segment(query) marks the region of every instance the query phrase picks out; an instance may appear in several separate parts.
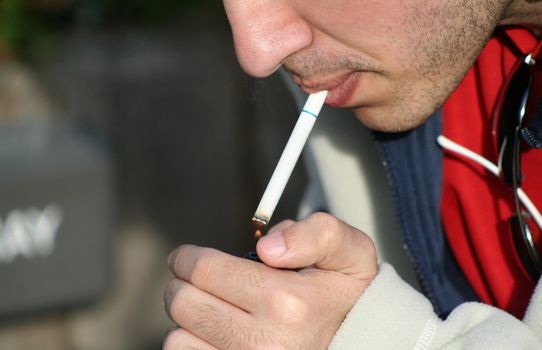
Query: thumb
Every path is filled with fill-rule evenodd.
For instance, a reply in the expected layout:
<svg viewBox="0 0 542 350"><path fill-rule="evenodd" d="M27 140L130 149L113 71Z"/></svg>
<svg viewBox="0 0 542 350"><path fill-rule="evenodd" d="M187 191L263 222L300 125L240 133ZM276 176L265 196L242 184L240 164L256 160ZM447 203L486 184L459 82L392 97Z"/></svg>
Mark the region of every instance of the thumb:
<svg viewBox="0 0 542 350"><path fill-rule="evenodd" d="M376 254L374 244L370 238L364 233L328 214L322 213L316 213L306 219L287 226L280 226L271 229L269 233L258 241L257 248L258 255L263 262L270 266L278 268L295 269L314 266L320 269L339 272L360 279L371 279L375 276L377 271Z"/></svg>

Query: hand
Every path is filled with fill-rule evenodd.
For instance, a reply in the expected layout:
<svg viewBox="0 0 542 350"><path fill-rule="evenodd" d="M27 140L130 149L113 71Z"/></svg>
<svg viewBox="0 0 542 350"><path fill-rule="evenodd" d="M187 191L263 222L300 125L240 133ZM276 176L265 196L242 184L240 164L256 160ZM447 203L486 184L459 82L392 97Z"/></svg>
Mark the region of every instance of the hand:
<svg viewBox="0 0 542 350"><path fill-rule="evenodd" d="M217 250L186 245L178 248L167 258L170 268L176 277L171 280L164 295L166 309L173 321L182 327L170 333L165 340L163 348L168 350L177 349L326 349L344 317L377 273L376 257L373 242L368 236L330 215L319 213L299 222L286 221L272 228L257 244L257 251L264 264L228 255Z"/></svg>

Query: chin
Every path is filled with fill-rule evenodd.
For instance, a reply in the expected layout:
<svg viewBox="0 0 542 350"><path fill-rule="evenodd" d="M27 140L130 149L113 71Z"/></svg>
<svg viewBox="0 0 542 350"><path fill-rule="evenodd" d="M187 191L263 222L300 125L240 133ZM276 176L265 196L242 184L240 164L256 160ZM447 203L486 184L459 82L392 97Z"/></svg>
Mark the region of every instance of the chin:
<svg viewBox="0 0 542 350"><path fill-rule="evenodd" d="M364 125L373 130L385 132L404 132L416 128L422 124L434 113L435 109L433 109L424 113L413 113L410 111L403 109L398 109L378 107L361 107L353 109L353 111L358 120L360 120Z"/></svg>

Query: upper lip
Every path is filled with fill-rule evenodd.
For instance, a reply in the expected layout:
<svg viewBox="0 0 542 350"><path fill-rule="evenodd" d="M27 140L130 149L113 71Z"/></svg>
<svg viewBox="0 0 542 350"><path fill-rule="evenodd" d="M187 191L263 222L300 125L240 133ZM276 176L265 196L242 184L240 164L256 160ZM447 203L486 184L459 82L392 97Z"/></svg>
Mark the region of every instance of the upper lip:
<svg viewBox="0 0 542 350"><path fill-rule="evenodd" d="M350 72L345 74L334 76L334 77L318 79L310 80L306 80L295 75L293 78L296 84L303 88L306 92L311 93L320 91L325 90L331 90L335 88L344 82L352 73Z"/></svg>

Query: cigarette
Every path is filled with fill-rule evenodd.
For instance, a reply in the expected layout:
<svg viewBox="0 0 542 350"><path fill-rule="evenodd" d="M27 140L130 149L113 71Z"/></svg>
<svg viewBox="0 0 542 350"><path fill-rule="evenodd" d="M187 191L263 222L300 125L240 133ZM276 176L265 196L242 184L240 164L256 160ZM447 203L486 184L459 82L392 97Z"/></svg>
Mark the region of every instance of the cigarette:
<svg viewBox="0 0 542 350"><path fill-rule="evenodd" d="M264 227L268 224L282 194L311 131L325 102L328 91L321 91L321 92L310 94L304 106L276 167L258 206L252 220L257 226Z"/></svg>

